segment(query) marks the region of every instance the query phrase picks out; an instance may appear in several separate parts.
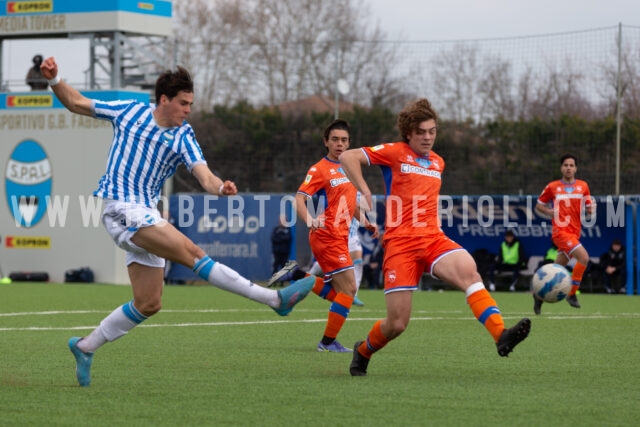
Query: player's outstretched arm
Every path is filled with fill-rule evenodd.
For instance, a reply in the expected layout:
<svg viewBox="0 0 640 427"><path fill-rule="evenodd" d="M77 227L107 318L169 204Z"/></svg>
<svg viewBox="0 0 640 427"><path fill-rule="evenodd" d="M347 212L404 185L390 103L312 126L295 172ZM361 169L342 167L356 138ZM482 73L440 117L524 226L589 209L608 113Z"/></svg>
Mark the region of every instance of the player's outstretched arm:
<svg viewBox="0 0 640 427"><path fill-rule="evenodd" d="M41 64L41 74L48 80L51 87L56 96L65 107L70 111L79 114L93 117L93 113L91 107L91 100L83 96L79 91L67 84L58 77L58 67L54 57L49 57Z"/></svg>
<svg viewBox="0 0 640 427"><path fill-rule="evenodd" d="M237 189L235 183L231 181L224 181L211 172L209 168L204 164L198 164L192 168L192 174L198 181L205 191L212 195L221 196L229 196L237 194Z"/></svg>

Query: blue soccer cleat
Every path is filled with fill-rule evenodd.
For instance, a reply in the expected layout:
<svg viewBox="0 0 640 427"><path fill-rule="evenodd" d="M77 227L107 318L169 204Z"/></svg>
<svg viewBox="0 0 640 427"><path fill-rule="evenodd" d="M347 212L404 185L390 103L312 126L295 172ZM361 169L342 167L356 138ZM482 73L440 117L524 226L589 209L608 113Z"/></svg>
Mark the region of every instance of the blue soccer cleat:
<svg viewBox="0 0 640 427"><path fill-rule="evenodd" d="M364 303L356 296L354 297L353 304L355 306L364 306Z"/></svg>
<svg viewBox="0 0 640 427"><path fill-rule="evenodd" d="M81 339L81 337L72 337L67 344L69 348L76 360L76 375L79 385L83 387L88 387L91 381L90 372L94 353L84 352L78 348L77 344Z"/></svg>
<svg viewBox="0 0 640 427"><path fill-rule="evenodd" d="M325 345L321 343L323 342L318 343L318 344L317 348L318 352L336 352L340 353L345 352L350 352L354 351L350 349L345 347L336 340L335 340L330 344Z"/></svg>
<svg viewBox="0 0 640 427"><path fill-rule="evenodd" d="M294 282L286 288L277 291L279 297L281 302L279 307L274 309L275 312L281 316L287 316L296 304L304 299L312 289L315 283L316 277L314 276L309 276Z"/></svg>

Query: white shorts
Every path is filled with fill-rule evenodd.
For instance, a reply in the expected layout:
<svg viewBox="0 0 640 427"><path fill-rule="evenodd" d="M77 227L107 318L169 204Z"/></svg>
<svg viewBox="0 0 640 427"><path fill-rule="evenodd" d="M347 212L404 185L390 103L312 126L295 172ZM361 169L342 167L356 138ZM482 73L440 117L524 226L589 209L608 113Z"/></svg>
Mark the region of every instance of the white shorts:
<svg viewBox="0 0 640 427"><path fill-rule="evenodd" d="M165 267L165 259L148 252L134 244L131 239L136 232L141 228L157 225L165 221L157 209L147 207L143 205L135 204L114 200L104 199L104 207L102 215L102 222L107 231L118 247L126 251L126 264L127 266L135 262L146 266L155 267Z"/></svg>

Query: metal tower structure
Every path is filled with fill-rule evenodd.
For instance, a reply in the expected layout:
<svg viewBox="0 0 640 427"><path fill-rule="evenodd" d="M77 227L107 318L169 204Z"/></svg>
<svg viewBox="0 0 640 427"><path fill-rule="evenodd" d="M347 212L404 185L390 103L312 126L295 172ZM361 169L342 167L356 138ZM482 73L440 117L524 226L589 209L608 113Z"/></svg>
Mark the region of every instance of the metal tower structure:
<svg viewBox="0 0 640 427"><path fill-rule="evenodd" d="M174 65L168 54L170 46L169 38L172 33L172 2L165 0L102 0L98 2L79 0L56 1L52 0L24 1L0 2L0 61L2 61L2 44L4 40L43 38L87 38L89 42L89 52L88 89L97 90L136 88L147 90L152 88L158 75L161 71ZM0 82L3 82L2 70L0 62Z"/></svg>

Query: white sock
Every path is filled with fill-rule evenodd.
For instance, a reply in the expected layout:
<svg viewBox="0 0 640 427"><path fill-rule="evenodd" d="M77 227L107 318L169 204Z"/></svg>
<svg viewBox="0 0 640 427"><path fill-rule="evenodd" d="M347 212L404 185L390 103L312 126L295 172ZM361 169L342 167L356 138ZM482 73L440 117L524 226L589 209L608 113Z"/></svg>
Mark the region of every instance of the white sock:
<svg viewBox="0 0 640 427"><path fill-rule="evenodd" d="M323 272L317 261L315 261L309 271L309 274L317 276L323 276Z"/></svg>
<svg viewBox="0 0 640 427"><path fill-rule="evenodd" d="M213 261L210 257L206 256L203 259L197 260L193 270L202 278L218 288L237 294L258 302L268 305L273 308L278 308L280 305L280 299L276 290L265 288L253 283L239 274L234 270L218 262Z"/></svg>
<svg viewBox="0 0 640 427"><path fill-rule="evenodd" d="M356 294L359 289L361 282L363 274L363 263L362 259L358 259L354 261L354 271L356 283Z"/></svg>
<svg viewBox="0 0 640 427"><path fill-rule="evenodd" d="M474 293L482 290L485 289L484 284L481 282L476 282L471 285L465 290L466 299Z"/></svg>
<svg viewBox="0 0 640 427"><path fill-rule="evenodd" d="M94 352L107 342L113 341L126 334L132 329L143 321L148 318L141 314L134 306L132 300L130 302L121 306L116 309L103 320L98 327L87 336L82 339L78 344L78 348L85 352Z"/></svg>
<svg viewBox="0 0 640 427"><path fill-rule="evenodd" d="M77 347L84 352L94 352L100 347L106 343L107 341L102 331L102 324L95 329L88 335L84 337L77 343Z"/></svg>

